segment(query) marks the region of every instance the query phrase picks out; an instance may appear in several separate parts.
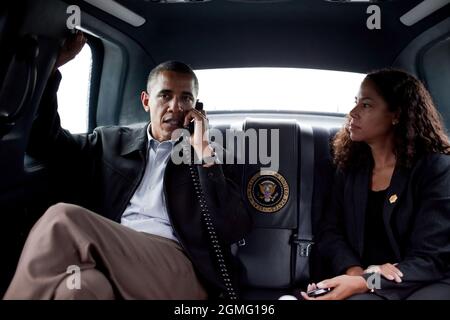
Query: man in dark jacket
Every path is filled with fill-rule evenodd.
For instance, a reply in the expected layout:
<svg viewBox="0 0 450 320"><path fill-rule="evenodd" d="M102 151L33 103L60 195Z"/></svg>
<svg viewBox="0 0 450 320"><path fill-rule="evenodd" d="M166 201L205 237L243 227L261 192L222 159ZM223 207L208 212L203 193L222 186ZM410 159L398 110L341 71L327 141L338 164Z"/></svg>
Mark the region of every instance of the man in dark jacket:
<svg viewBox="0 0 450 320"><path fill-rule="evenodd" d="M198 81L193 71L185 64L178 62L165 62L153 69L149 76L147 90L140 95L145 112L150 112L151 123L139 128L115 127L98 128L90 135L73 135L61 128L57 111L56 94L61 75L56 71L50 79L43 97L38 116L34 123L28 152L32 155L47 160L52 171L60 174L62 170L69 173L71 180L64 183L83 187L85 192L76 203L82 206L60 203L50 207L32 229L25 245L14 277L4 299L202 299L222 296L232 298L236 297L235 284L231 268L229 246L243 237L250 227L250 218L241 200L237 177L231 166L218 163L213 150L205 136L207 120L203 112L194 109L198 88ZM181 139L173 134L191 122L194 126L194 131L187 146L200 164L176 164L173 159ZM69 40L60 53L56 68L69 61L84 47L85 39L81 33Z"/></svg>

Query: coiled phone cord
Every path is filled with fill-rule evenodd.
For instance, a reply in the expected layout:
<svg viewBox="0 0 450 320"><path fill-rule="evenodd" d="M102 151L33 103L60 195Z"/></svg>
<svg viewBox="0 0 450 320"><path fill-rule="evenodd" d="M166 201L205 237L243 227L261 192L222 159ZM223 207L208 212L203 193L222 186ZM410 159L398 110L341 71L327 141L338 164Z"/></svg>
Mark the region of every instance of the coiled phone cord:
<svg viewBox="0 0 450 320"><path fill-rule="evenodd" d="M204 193L201 186L199 176L194 164L193 165L190 158L189 161L189 169L195 189L196 196L199 202L203 219L214 254L216 258L216 262L219 269L222 280L226 290L226 294L230 300L237 300L237 295L232 283L230 274L227 267L222 249L217 236L216 229L213 223L209 209L205 199ZM190 144L185 141L184 150L186 157L189 157L191 151L186 148L190 148Z"/></svg>

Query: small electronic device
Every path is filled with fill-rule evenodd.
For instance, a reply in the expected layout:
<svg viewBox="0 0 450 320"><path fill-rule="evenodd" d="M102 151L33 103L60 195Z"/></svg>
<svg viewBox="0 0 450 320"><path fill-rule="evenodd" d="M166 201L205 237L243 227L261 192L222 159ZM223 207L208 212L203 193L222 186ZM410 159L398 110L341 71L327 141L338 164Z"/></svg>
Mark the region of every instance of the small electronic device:
<svg viewBox="0 0 450 320"><path fill-rule="evenodd" d="M312 290L307 292L308 297L318 297L324 295L328 293L333 289L329 288L318 288L314 290Z"/></svg>

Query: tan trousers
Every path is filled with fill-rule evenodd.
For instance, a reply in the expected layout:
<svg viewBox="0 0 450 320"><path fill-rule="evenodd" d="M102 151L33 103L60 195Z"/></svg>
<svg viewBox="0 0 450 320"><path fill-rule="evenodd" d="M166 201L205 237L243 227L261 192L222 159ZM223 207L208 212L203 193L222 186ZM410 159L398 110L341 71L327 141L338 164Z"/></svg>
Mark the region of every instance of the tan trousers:
<svg viewBox="0 0 450 320"><path fill-rule="evenodd" d="M116 298L129 299L207 299L207 294L197 278L191 263L176 242L165 238L135 231L78 206L63 203L51 206L31 230L21 255L15 275L3 299L112 299Z"/></svg>

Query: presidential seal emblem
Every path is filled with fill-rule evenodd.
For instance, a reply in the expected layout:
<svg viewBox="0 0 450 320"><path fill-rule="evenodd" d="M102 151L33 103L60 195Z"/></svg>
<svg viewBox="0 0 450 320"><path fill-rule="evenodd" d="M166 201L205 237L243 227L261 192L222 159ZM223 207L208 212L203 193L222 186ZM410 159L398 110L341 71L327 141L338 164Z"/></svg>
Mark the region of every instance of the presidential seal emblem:
<svg viewBox="0 0 450 320"><path fill-rule="evenodd" d="M289 187L284 177L276 171L263 171L263 175L261 172L256 173L249 181L247 185L247 197L251 205L258 211L266 213L273 213L278 211L286 205L289 197Z"/></svg>

